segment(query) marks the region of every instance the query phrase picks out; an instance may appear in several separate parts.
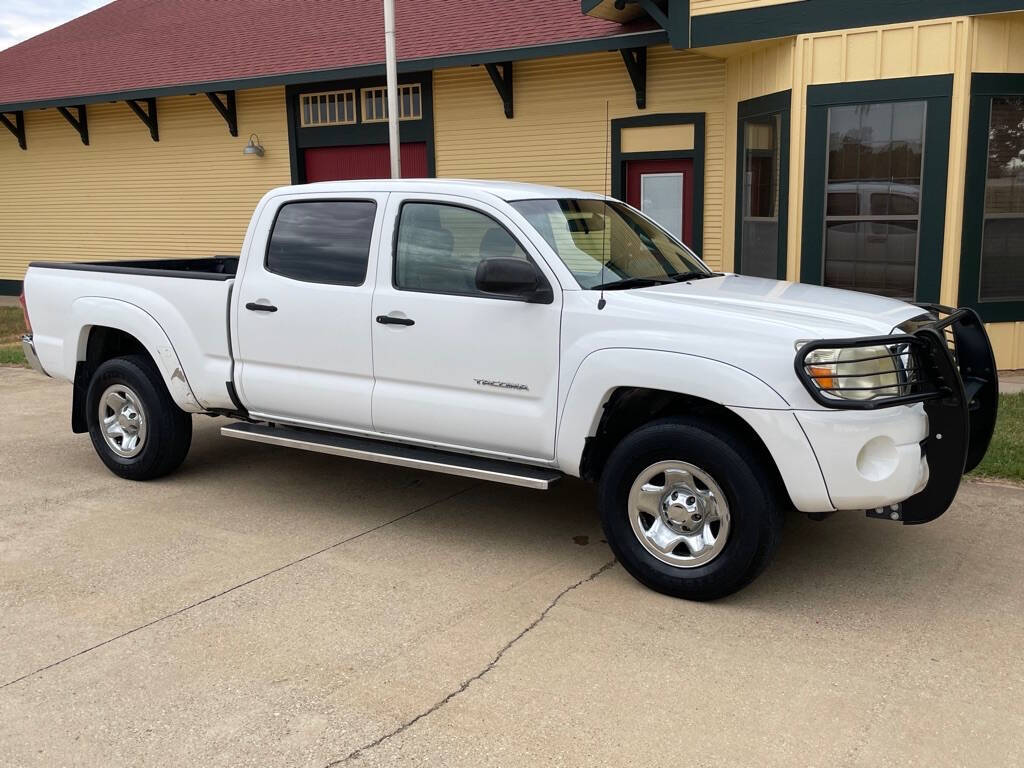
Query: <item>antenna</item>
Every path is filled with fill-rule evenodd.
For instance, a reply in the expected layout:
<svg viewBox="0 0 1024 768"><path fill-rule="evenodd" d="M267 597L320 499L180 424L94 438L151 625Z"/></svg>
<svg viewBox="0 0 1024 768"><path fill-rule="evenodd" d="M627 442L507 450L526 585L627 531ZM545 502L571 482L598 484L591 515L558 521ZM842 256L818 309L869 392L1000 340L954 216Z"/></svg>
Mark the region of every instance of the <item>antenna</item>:
<svg viewBox="0 0 1024 768"><path fill-rule="evenodd" d="M607 197L609 187L608 182L609 166L610 162L609 153L610 133L609 110L609 102L606 98L605 132L606 146L604 169L603 204L605 219L604 226L601 230L602 250L602 257L600 277L600 283L601 287L599 301L597 305L598 310L603 310L606 305L604 294L604 287L606 275L607 255L607 242L605 230L609 239L611 235L609 224Z"/></svg>

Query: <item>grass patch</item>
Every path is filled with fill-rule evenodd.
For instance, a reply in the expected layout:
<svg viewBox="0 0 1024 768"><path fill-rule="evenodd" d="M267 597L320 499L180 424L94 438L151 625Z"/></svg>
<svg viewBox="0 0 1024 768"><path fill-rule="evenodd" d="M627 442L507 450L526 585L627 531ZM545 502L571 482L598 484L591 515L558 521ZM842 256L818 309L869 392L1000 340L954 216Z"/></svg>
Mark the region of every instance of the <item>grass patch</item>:
<svg viewBox="0 0 1024 768"><path fill-rule="evenodd" d="M999 410L995 432L987 453L981 464L972 472L973 476L1009 479L1024 483L1024 393L1000 395Z"/></svg>
<svg viewBox="0 0 1024 768"><path fill-rule="evenodd" d="M24 323L21 307L0 307L0 365L27 366L27 362L23 354L20 341L21 335L27 332Z"/></svg>

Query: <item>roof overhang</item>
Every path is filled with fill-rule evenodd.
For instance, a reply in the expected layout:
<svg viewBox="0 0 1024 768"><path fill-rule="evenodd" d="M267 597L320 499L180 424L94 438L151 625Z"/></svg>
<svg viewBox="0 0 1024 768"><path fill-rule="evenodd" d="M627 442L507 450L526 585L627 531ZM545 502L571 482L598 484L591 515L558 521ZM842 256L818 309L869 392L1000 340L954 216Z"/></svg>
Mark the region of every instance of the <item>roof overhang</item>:
<svg viewBox="0 0 1024 768"><path fill-rule="evenodd" d="M280 85L291 85L385 75L385 64L380 63L342 68L280 73L232 80L216 80L168 85L121 91L81 95L70 95L41 100L0 104L0 113L65 106L219 91L252 89ZM398 61L398 72L414 72L606 51L614 52L624 49L664 44L668 42L668 34L663 28L602 37L539 45L481 51Z"/></svg>

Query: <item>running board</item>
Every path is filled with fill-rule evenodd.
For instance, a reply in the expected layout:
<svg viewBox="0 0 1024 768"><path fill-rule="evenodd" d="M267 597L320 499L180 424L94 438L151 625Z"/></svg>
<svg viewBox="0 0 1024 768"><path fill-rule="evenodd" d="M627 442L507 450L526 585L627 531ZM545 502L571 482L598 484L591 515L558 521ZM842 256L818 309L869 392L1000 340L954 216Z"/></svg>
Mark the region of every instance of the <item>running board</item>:
<svg viewBox="0 0 1024 768"><path fill-rule="evenodd" d="M562 473L552 469L448 452L439 450L366 438L298 428L239 422L220 428L223 436L280 446L478 479L535 489L546 490L562 477Z"/></svg>

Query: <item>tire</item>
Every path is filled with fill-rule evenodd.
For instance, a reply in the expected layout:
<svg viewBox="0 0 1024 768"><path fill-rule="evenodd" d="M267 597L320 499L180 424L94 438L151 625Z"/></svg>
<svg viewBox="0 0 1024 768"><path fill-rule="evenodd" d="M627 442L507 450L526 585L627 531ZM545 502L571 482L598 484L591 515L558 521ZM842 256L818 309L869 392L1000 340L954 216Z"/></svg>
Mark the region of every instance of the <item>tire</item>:
<svg viewBox="0 0 1024 768"><path fill-rule="evenodd" d="M192 435L191 415L181 410L172 399L159 373L150 359L143 355L130 355L109 360L100 365L91 378L86 397L86 414L90 438L99 457L112 472L122 478L140 481L157 478L176 470L185 459L190 447ZM104 398L104 415L116 423L107 428L100 413L101 398ZM110 436L114 444L108 443L107 433L119 430L123 434Z"/></svg>
<svg viewBox="0 0 1024 768"><path fill-rule="evenodd" d="M774 491L773 479L751 447L719 424L697 418L676 418L654 421L629 433L609 455L599 482L599 505L603 528L611 548L626 570L646 587L671 596L698 601L714 600L735 592L751 582L769 563L780 542L783 516ZM680 536L688 536L691 543L672 544ZM646 513L644 509L659 510L660 519Z"/></svg>

